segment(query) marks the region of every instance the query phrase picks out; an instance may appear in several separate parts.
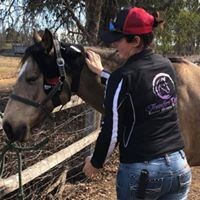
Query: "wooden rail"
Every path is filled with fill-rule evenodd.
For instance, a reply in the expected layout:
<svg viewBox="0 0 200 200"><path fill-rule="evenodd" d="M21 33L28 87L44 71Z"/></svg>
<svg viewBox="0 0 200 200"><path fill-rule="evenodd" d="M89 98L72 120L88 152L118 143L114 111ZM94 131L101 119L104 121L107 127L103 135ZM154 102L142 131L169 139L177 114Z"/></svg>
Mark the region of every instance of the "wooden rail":
<svg viewBox="0 0 200 200"><path fill-rule="evenodd" d="M63 106L61 110L63 110L77 106L83 104L84 102L81 98L75 95L73 96L72 96L70 101ZM61 106L59 106L57 107L53 110L54 113L60 111Z"/></svg>
<svg viewBox="0 0 200 200"><path fill-rule="evenodd" d="M57 165L69 158L83 149L95 141L97 137L99 131L97 128L97 130L89 134L89 135L74 143L68 147L59 151L56 153L29 167L23 171L22 172L22 185L24 185L28 183L37 177L45 173ZM0 198L1 198L7 194L14 191L19 188L19 183L18 174L16 174L4 179L0 179ZM77 96L72 96L71 101L62 107L56 107L53 111L54 113L63 110L77 106L83 104L84 102L82 99ZM2 130L2 120L0 117L0 130Z"/></svg>
<svg viewBox="0 0 200 200"><path fill-rule="evenodd" d="M2 119L0 117L0 132L2 129Z"/></svg>
<svg viewBox="0 0 200 200"><path fill-rule="evenodd" d="M68 147L59 151L56 153L33 165L22 171L22 183L23 185L31 181L37 177L43 174L57 165L69 158L83 149L94 142L95 142L96 139L99 132L99 130L98 129L91 133L87 136L74 143ZM16 174L4 179L0 179L0 197L2 197L11 192L15 191L19 187L19 183L18 174Z"/></svg>

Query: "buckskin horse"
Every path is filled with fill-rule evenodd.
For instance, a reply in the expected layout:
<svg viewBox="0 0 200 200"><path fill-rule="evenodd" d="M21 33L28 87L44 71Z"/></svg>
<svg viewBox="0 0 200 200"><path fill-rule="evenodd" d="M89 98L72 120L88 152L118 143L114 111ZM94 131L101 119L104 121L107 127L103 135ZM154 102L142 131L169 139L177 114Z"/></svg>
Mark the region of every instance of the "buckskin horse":
<svg viewBox="0 0 200 200"><path fill-rule="evenodd" d="M32 46L28 47L21 62L21 69L18 78L4 112L3 124L3 128L9 140L14 141L24 141L30 133L32 128L47 115L58 105L67 103L70 99L71 95L75 93L101 113L103 113L103 104L104 88L101 84L99 78L89 70L85 62L85 51L82 46L70 44L61 43L54 39L50 31L47 28L42 38L36 31L33 38L35 42ZM182 58L171 58L177 76L178 108L178 112L182 133L185 143L185 149L188 159L191 166L200 165L200 130L198 126L200 119L200 91L199 87L200 77L200 68L196 65ZM97 48L92 49L102 55L103 65L114 69L119 63L113 53L109 54Z"/></svg>

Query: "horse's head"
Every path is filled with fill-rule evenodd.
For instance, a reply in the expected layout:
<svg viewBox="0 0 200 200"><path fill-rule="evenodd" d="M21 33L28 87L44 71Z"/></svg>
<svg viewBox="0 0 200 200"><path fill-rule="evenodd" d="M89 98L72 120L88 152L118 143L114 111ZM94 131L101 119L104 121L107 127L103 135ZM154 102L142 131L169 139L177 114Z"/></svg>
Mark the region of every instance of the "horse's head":
<svg viewBox="0 0 200 200"><path fill-rule="evenodd" d="M34 40L35 42L32 46L28 47L21 62L21 69L19 73L18 78L4 112L3 124L3 128L9 140L14 141L24 141L27 137L32 127L33 127L45 117L45 115L49 115L53 108L59 105L64 104L70 100L71 92L78 90L79 85L78 81L79 81L80 72L85 63L84 51L82 47L68 44L63 44L53 39L51 32L46 29L44 35L41 37L38 33L34 32Z"/></svg>

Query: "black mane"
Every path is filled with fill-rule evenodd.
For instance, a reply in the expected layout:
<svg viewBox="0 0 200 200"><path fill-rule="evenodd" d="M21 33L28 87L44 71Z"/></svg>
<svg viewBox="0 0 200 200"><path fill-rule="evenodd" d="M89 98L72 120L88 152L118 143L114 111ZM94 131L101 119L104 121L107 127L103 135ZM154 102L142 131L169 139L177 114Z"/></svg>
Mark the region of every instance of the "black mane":
<svg viewBox="0 0 200 200"><path fill-rule="evenodd" d="M72 91L76 91L79 84L80 75L82 68L86 65L85 58L85 52L84 47L80 45L64 43L60 43L60 49L62 56L65 61L65 68L67 75L72 77ZM26 61L28 57L32 57L36 62L38 65L40 70L43 74L45 78L51 79L52 78L58 77L60 76L59 71L56 60L56 55L54 47L51 52L48 53L45 48L42 42L40 42L34 44L26 49L25 53L21 61L22 65Z"/></svg>

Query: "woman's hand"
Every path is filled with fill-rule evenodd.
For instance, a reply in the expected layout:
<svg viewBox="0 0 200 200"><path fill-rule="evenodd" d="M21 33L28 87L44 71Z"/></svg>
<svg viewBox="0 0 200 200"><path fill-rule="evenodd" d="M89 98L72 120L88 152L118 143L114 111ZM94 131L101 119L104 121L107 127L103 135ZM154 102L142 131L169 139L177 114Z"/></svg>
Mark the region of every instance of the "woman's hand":
<svg viewBox="0 0 200 200"><path fill-rule="evenodd" d="M87 53L88 57L86 58L86 62L90 70L95 73L99 75L100 75L103 69L102 62L101 64L101 59L100 55L90 50L88 50Z"/></svg>
<svg viewBox="0 0 200 200"><path fill-rule="evenodd" d="M93 168L93 164L92 166L90 159L91 161L91 156L87 156L89 157L86 157L85 161L85 165L84 166L83 171L88 178L94 178L94 176L96 176L99 171L100 170L94 167Z"/></svg>

